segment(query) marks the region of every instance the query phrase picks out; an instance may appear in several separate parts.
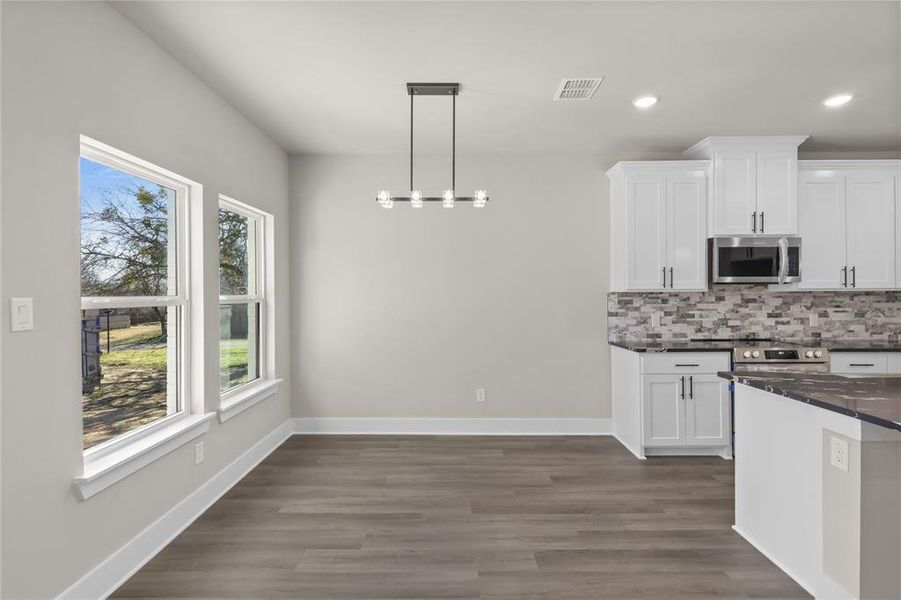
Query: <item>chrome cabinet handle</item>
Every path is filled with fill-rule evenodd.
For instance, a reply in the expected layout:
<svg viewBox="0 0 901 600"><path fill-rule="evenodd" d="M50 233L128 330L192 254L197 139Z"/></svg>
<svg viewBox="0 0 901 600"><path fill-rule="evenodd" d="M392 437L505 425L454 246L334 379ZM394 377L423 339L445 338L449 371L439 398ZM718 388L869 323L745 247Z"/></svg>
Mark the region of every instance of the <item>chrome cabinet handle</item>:
<svg viewBox="0 0 901 600"><path fill-rule="evenodd" d="M683 375L681 378L681 390L680 397L681 399L685 399L685 378Z"/></svg>
<svg viewBox="0 0 901 600"><path fill-rule="evenodd" d="M856 266L852 266L851 269L851 274L852 278L851 285L852 288L856 288Z"/></svg>
<svg viewBox="0 0 901 600"><path fill-rule="evenodd" d="M844 287L848 287L848 267L844 266L841 270L843 274L843 278L842 285Z"/></svg>
<svg viewBox="0 0 901 600"><path fill-rule="evenodd" d="M876 365L873 363L849 363L849 366L854 367L873 367Z"/></svg>
<svg viewBox="0 0 901 600"><path fill-rule="evenodd" d="M673 366L678 367L697 367L700 365L697 363L677 363Z"/></svg>
<svg viewBox="0 0 901 600"><path fill-rule="evenodd" d="M673 267L670 267L669 269L670 281L670 287L672 290L673 286L674 279L673 274Z"/></svg>
<svg viewBox="0 0 901 600"><path fill-rule="evenodd" d="M757 224L756 226L757 213L755 210L752 214L753 225L752 226L752 232L755 233L757 232Z"/></svg>
<svg viewBox="0 0 901 600"><path fill-rule="evenodd" d="M689 398L693 400L693 376L689 376Z"/></svg>
<svg viewBox="0 0 901 600"><path fill-rule="evenodd" d="M664 266L663 265L662 270L663 288L666 288L666 267Z"/></svg>
<svg viewBox="0 0 901 600"><path fill-rule="evenodd" d="M765 225L764 216L765 214L762 210L760 213L760 218L761 222L760 231L762 233L764 233L765 229Z"/></svg>

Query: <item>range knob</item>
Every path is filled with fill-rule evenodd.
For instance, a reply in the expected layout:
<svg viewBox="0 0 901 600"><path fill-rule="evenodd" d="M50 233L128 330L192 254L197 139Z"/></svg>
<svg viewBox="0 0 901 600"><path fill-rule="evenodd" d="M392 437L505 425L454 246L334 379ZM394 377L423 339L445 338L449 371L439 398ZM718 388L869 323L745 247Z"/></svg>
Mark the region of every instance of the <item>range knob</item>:
<svg viewBox="0 0 901 600"><path fill-rule="evenodd" d="M754 358L758 358L760 356L760 352L756 350L755 349L752 353L752 357Z"/></svg>
<svg viewBox="0 0 901 600"><path fill-rule="evenodd" d="M809 350L805 352L805 357L809 359L814 357L814 352L811 350Z"/></svg>
<svg viewBox="0 0 901 600"><path fill-rule="evenodd" d="M743 357L745 358L749 358L751 357L751 353L749 350L745 350L743 353Z"/></svg>
<svg viewBox="0 0 901 600"><path fill-rule="evenodd" d="M823 356L823 352L821 350L817 350L813 353L816 358L820 358Z"/></svg>

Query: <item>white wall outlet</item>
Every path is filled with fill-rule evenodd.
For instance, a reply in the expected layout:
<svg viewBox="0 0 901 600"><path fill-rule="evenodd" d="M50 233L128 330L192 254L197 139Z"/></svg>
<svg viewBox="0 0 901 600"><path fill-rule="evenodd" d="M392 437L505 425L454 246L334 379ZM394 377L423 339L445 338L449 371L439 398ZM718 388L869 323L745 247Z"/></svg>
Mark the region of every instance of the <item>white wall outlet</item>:
<svg viewBox="0 0 901 600"><path fill-rule="evenodd" d="M10 298L10 326L11 332L15 332L30 331L34 329L33 320L33 298Z"/></svg>
<svg viewBox="0 0 901 600"><path fill-rule="evenodd" d="M819 314L814 312L809 315L809 325L812 327L817 327L819 324L819 320L818 315Z"/></svg>
<svg viewBox="0 0 901 600"><path fill-rule="evenodd" d="M479 402L485 402L486 398L486 392L485 388L477 388L476 391L476 401Z"/></svg>
<svg viewBox="0 0 901 600"><path fill-rule="evenodd" d="M661 325L661 317L660 313L656 312L655 312L651 314L651 326L654 328L659 328Z"/></svg>
<svg viewBox="0 0 901 600"><path fill-rule="evenodd" d="M195 454L195 464L200 464L204 459L204 442L200 442L196 443L194 447L195 451L194 456Z"/></svg>
<svg viewBox="0 0 901 600"><path fill-rule="evenodd" d="M849 451L849 446L847 441L837 437L830 437L830 464L834 467L847 473L849 469L849 459L848 455Z"/></svg>

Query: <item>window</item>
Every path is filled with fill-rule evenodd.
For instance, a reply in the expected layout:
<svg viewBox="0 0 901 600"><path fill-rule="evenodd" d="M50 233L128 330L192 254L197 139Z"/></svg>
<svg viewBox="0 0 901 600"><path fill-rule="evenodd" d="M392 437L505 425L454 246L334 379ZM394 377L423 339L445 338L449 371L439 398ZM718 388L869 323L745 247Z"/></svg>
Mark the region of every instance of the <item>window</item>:
<svg viewBox="0 0 901 600"><path fill-rule="evenodd" d="M80 156L81 286L81 335L83 431L84 456L99 456L193 414L203 412L200 377L191 377L190 319L199 317L192 304L188 218L190 204L201 196L199 185L83 136Z"/></svg>
<svg viewBox="0 0 901 600"><path fill-rule="evenodd" d="M218 216L219 232L219 355L220 377L219 385L223 406L231 406L238 402L255 398L261 389L274 392L270 385L274 383L271 352L268 348L271 324L271 294L268 289L272 279L269 274L271 246L271 215L224 196L220 196Z"/></svg>

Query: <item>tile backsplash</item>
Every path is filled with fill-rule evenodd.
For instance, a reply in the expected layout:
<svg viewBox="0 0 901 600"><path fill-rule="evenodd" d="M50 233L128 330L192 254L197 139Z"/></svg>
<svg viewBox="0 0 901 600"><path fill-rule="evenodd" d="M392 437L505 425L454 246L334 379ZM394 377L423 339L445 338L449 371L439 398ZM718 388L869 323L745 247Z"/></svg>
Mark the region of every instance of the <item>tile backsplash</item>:
<svg viewBox="0 0 901 600"><path fill-rule="evenodd" d="M608 292L608 338L677 340L695 337L736 337L740 336L775 337L783 339L828 338L897 340L901 332L901 292L772 292L764 285L711 285L709 292ZM661 325L654 328L651 317L657 313ZM816 314L817 324L811 325L810 314Z"/></svg>

